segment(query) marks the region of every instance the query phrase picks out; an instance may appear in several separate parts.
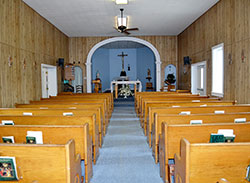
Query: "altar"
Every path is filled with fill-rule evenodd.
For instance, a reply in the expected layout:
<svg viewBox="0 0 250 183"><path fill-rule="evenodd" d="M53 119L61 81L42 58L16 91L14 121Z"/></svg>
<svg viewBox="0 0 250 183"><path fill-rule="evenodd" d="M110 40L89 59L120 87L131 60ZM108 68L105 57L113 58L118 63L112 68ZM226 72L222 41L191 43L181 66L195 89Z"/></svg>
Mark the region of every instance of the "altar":
<svg viewBox="0 0 250 183"><path fill-rule="evenodd" d="M114 90L113 87L114 85L115 87L115 98L118 98L118 84L130 85L134 85L134 95L136 95L137 89L138 87L138 91L141 92L142 90L142 86L141 81L137 80L138 81L112 81L110 85L111 91L112 94Z"/></svg>

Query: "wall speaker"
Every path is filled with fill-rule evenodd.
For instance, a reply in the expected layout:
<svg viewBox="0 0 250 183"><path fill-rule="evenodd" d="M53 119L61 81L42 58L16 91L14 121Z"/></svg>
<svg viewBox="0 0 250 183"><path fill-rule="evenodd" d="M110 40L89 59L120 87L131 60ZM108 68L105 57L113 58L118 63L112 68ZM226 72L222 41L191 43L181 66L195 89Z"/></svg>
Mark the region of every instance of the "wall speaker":
<svg viewBox="0 0 250 183"><path fill-rule="evenodd" d="M58 66L60 66L64 67L64 58L59 58L58 61Z"/></svg>
<svg viewBox="0 0 250 183"><path fill-rule="evenodd" d="M184 65L189 65L191 60L189 56L185 56L187 57L184 57Z"/></svg>

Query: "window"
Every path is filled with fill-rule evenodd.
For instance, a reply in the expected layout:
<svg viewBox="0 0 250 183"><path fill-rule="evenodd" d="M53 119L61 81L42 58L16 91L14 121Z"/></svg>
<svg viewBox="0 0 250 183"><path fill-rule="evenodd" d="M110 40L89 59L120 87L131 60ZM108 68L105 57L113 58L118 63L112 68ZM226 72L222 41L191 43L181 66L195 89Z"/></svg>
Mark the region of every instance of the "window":
<svg viewBox="0 0 250 183"><path fill-rule="evenodd" d="M223 43L212 47L212 95L220 97L223 97L224 93L224 45Z"/></svg>

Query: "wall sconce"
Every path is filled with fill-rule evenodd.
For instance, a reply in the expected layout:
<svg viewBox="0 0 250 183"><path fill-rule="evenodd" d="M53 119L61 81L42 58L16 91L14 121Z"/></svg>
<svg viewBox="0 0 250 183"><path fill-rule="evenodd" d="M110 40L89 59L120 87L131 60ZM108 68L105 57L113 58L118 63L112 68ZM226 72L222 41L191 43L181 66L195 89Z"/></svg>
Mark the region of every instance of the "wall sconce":
<svg viewBox="0 0 250 183"><path fill-rule="evenodd" d="M128 64L128 71L130 71L130 64Z"/></svg>
<svg viewBox="0 0 250 183"><path fill-rule="evenodd" d="M233 64L232 63L232 56L230 52L228 56L229 65Z"/></svg>
<svg viewBox="0 0 250 183"><path fill-rule="evenodd" d="M23 63L23 69L26 69L26 60L24 58Z"/></svg>
<svg viewBox="0 0 250 183"><path fill-rule="evenodd" d="M33 63L33 66L36 70L37 68L37 64L35 60Z"/></svg>
<svg viewBox="0 0 250 183"><path fill-rule="evenodd" d="M13 60L11 56L9 56L8 61L8 66L11 67L13 63Z"/></svg>
<svg viewBox="0 0 250 183"><path fill-rule="evenodd" d="M246 57L243 49L242 48L241 57L242 63L245 63L245 59Z"/></svg>

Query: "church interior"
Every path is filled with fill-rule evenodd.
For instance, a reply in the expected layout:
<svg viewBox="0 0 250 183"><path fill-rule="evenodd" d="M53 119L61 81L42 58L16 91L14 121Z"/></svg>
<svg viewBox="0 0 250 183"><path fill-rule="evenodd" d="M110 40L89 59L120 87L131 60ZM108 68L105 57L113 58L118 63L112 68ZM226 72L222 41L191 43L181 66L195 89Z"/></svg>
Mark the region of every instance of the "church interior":
<svg viewBox="0 0 250 183"><path fill-rule="evenodd" d="M39 182L74 183L194 183L250 183L250 25L250 0L160 0L156 1L126 0L0 0L0 168L0 182L34 183Z"/></svg>

